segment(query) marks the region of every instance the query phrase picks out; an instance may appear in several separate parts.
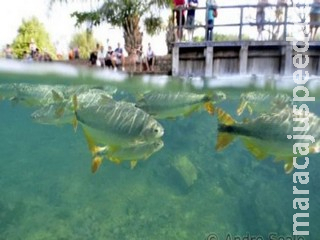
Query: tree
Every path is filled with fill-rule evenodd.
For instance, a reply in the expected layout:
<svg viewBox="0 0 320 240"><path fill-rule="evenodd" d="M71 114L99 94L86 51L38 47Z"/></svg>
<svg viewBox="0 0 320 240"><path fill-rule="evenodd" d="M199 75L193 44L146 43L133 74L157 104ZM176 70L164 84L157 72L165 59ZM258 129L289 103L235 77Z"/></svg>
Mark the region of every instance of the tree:
<svg viewBox="0 0 320 240"><path fill-rule="evenodd" d="M77 18L77 24L80 24L90 22L94 25L98 25L102 22L107 22L114 26L118 26L123 28L125 44L125 48L129 55L133 54L138 47L142 44L142 40L143 34L140 30L140 21L144 18L144 22L147 33L151 35L157 33L157 30L162 27L162 23L159 11L157 11L158 17L153 9L157 9L170 6L171 0L104 0L102 5L96 10L85 12L75 12L71 15ZM68 1L66 0L51 0L52 2L59 1Z"/></svg>
<svg viewBox="0 0 320 240"><path fill-rule="evenodd" d="M15 56L22 58L24 54L24 51L30 52L29 45L32 38L34 40L37 47L40 51L45 51L50 54L53 59L55 56L55 49L50 39L49 35L45 29L44 25L35 17L30 18L32 19L27 20L23 19L22 23L18 30L18 34L14 40L12 44L12 48Z"/></svg>
<svg viewBox="0 0 320 240"><path fill-rule="evenodd" d="M89 32L85 31L81 33L74 34L69 45L70 48L77 47L78 47L80 55L80 58L84 59L89 58L90 54L90 53L96 46L96 42L97 42L94 38L92 32Z"/></svg>

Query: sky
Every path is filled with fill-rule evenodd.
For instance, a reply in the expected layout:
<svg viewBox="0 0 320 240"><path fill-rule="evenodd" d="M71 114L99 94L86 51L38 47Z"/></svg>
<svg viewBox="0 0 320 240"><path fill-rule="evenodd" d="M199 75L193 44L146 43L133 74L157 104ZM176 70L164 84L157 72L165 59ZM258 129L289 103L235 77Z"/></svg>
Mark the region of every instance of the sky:
<svg viewBox="0 0 320 240"><path fill-rule="evenodd" d="M50 35L51 41L66 53L68 50L68 45L73 34L85 30L86 26L79 28L75 27L75 19L70 17L70 14L75 11L86 11L95 7L96 0L92 0L93 3L90 6L90 1L74 1L70 4L60 3L55 3L50 11L49 6L49 0L1 0L0 5L0 28L1 32L0 41L0 48L3 48L7 43L11 43L17 35L17 31L23 19L28 19L35 15L43 24ZM103 24L93 29L94 36L100 43L106 45L108 39L110 44L114 49L119 41L122 46L124 45L123 34L121 29L113 27L107 24ZM160 35L152 37L144 34L143 43L144 49L147 49L147 44L150 42L156 55L162 55L166 54L165 34L163 31ZM239 19L239 10L226 10L218 9L218 17L214 23L234 23L235 19ZM256 0L239 0L235 3L230 0L216 0L218 5L247 4L256 4ZM238 28L217 28L216 31L220 33L231 34L238 34ZM196 22L200 22L204 23L205 16L204 11L198 10L196 13ZM254 27L248 27L245 31L250 36L255 37L256 32ZM249 11L245 13L245 18L250 19L255 16L255 12ZM159 13L166 18L169 14L169 10L163 10ZM204 31L197 30L194 35L204 35ZM205 6L205 0L199 0L199 6ZM309 4L312 0L303 0L301 1ZM270 4L276 2L276 0L269 0Z"/></svg>

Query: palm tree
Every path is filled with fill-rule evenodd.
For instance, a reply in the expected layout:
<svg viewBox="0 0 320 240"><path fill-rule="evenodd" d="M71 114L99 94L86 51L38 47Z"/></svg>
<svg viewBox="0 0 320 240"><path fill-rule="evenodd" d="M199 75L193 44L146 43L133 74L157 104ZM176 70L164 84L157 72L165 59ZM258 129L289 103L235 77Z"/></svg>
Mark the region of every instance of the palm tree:
<svg viewBox="0 0 320 240"><path fill-rule="evenodd" d="M143 34L140 29L139 25L142 18L144 17L144 21L146 32L151 35L156 34L162 26L162 21L159 10L170 6L172 1L173 0L104 0L100 7L97 10L85 12L75 12L71 15L77 18L77 24L81 24L89 21L94 25L98 25L102 22L107 22L114 26L122 27L124 35L125 49L129 55L134 54L135 50L142 44L142 40ZM67 0L51 0L51 2L60 1L69 1ZM158 10L156 15L155 10Z"/></svg>

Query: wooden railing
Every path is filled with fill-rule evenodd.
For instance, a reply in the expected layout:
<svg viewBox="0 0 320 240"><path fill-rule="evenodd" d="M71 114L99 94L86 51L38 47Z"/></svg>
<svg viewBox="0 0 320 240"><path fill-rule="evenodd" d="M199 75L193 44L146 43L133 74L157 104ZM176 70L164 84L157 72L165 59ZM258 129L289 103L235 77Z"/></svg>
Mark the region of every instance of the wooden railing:
<svg viewBox="0 0 320 240"><path fill-rule="evenodd" d="M300 25L302 34L306 37L309 33L309 28L310 24L314 25L319 26L320 24L319 22L312 22L308 21L309 17L310 10L312 6L320 8L320 4L301 4L291 5L283 4L279 5L273 4L267 4L263 5L234 5L218 6L218 18L221 16L221 12L225 9L238 9L240 14L229 16L236 21L235 22L229 23L216 23L217 19L215 19L214 27L213 32L217 28L239 27L238 37L235 41L244 41L243 28L247 26L258 26L258 23L256 21L256 14L257 8L263 7L265 12L273 13L275 19L269 19L265 18L263 25L273 27L273 28L283 26L283 30L281 34L279 32L277 39L271 38L266 40L285 40L287 36L291 36L291 33L288 33L288 26L296 25ZM175 17L173 17L174 27L175 32L179 27L179 30L187 29L187 7L179 7L172 10L174 11L180 11L180 23L182 19L182 11L185 11L185 25L177 27ZM197 7L196 10L196 16L200 11L204 11L205 17L201 24L196 24L193 26L194 30L199 28L208 29L207 19L207 15L208 7ZM252 12L251 15L252 19L246 19L244 14L247 9ZM276 19L276 10L280 10L282 14L282 19ZM223 34L223 30L218 32ZM304 31L302 26L305 26ZM251 11L254 9L255 11Z"/></svg>

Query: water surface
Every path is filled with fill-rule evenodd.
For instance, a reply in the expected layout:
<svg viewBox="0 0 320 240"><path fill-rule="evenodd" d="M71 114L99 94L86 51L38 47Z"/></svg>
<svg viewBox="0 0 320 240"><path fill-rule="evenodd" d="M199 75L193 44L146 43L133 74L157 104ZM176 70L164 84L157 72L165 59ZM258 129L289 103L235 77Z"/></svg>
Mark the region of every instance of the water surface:
<svg viewBox="0 0 320 240"><path fill-rule="evenodd" d="M309 190L310 205L308 218L310 235L300 239L318 240L320 235L319 225L320 207L319 180L319 155L310 155L310 164L307 169L310 173L310 182L306 185L295 184L291 175L284 174L283 165L274 163L272 158L258 162L243 146L240 141L236 141L222 152L216 152L217 119L203 110L186 117L173 120L159 120L166 132L163 137L164 147L145 161L140 161L132 171L128 162L118 165L106 160L96 174L90 173L91 157L81 127L75 133L71 124L60 126L39 124L34 122L30 116L37 108L15 104L8 100L0 101L0 130L1 136L0 157L0 240L74 240L98 240L102 239L119 240L192 240L213 239L214 233L221 239L233 239L250 235L262 239L293 239L292 234L293 214L302 211L293 209L293 186ZM235 117L240 94L245 91L253 90L276 91L291 93L295 84L290 77L264 76L228 76L211 79L193 79L173 78L166 76L132 76L102 71L94 71L59 65L37 65L12 62L0 62L0 83L18 83L78 85L82 84L118 87L117 98L131 101L138 94L148 90L160 89L168 91L186 91L204 93L221 90L227 94L227 100L218 105ZM179 159L191 163L196 170L196 178L190 182L178 172L175 163ZM312 96L319 97L317 77L310 82ZM319 115L319 102L309 104L311 110ZM274 238L267 237L272 233Z"/></svg>

